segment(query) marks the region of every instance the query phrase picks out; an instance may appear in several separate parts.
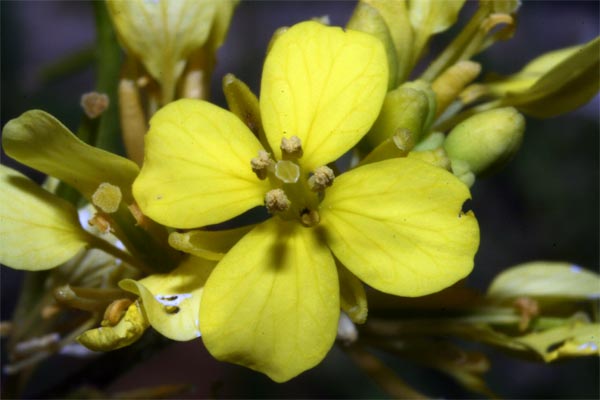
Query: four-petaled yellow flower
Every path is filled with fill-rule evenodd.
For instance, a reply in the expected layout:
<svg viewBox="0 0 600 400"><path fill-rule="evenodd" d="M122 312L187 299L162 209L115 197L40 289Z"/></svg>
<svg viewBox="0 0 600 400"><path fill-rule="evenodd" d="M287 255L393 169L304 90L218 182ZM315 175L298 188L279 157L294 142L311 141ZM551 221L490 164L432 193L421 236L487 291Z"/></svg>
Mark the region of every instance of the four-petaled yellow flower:
<svg viewBox="0 0 600 400"><path fill-rule="evenodd" d="M259 107L268 143L260 143L238 117L205 101L181 100L167 105L154 116L147 136L145 162L132 190L143 212L156 221L175 228L202 227L227 220L264 203L273 217L253 228L227 252L206 280L200 305L199 324L206 347L216 358L244 365L267 374L276 381L285 381L320 362L334 342L340 312L340 289L357 278L380 291L403 296L419 296L441 290L469 274L480 236L474 214L461 212L461 206L470 195L467 188L449 172L412 159L393 159L362 166L335 177L328 165L355 145L375 121L385 95L388 77L386 55L380 41L366 34L323 25L308 21L291 27L275 41L265 61ZM336 259L353 273L340 284Z"/></svg>

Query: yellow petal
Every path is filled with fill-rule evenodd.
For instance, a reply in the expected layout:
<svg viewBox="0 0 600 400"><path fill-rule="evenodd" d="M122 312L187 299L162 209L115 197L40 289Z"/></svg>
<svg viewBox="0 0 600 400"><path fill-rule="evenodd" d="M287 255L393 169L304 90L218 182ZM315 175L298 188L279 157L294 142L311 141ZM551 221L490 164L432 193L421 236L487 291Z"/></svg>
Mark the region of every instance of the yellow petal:
<svg viewBox="0 0 600 400"><path fill-rule="evenodd" d="M338 263L338 273L340 285L340 300L342 309L350 318L353 322L361 324L365 322L368 314L367 304L367 300L363 284L361 283L359 279L342 265Z"/></svg>
<svg viewBox="0 0 600 400"><path fill-rule="evenodd" d="M89 236L80 226L76 210L71 204L44 190L26 177L14 170L0 165L0 263L17 269L34 270L42 270L54 267L66 261L87 245Z"/></svg>
<svg viewBox="0 0 600 400"><path fill-rule="evenodd" d="M109 13L122 42L129 52L140 59L150 74L161 83L164 98L167 102L172 97L176 83L184 68L186 60L190 53L204 44L210 32L212 22L216 9L216 1L181 0L175 1L112 0L107 2Z"/></svg>
<svg viewBox="0 0 600 400"><path fill-rule="evenodd" d="M169 236L169 244L175 249L209 260L217 261L221 260L227 251L255 226L250 225L244 227L228 230L215 231L195 230L182 233L176 232L172 232Z"/></svg>
<svg viewBox="0 0 600 400"><path fill-rule="evenodd" d="M419 0L410 2L409 11L410 21L414 31L414 39L413 62L415 62L422 54L424 48L432 35L443 32L455 23L459 13L464 4L465 0L448 0L441 2L438 0Z"/></svg>
<svg viewBox="0 0 600 400"><path fill-rule="evenodd" d="M217 263L195 257L190 257L185 260L174 270L167 274L160 274L152 275L139 281L129 280L120 281L120 285L123 289L139 295L142 300L142 306L149 322L159 333L173 340L185 341L194 339L200 336L199 319L199 311L202 294L206 280Z"/></svg>
<svg viewBox="0 0 600 400"><path fill-rule="evenodd" d="M317 167L336 159L358 142L374 122L379 112L386 91L388 75L385 51L379 40L367 34L350 30L346 32L336 27L327 27L315 22L304 22L294 26L281 35L275 42L266 59L263 73L260 100L260 105L264 128L271 148L277 159L281 158L280 144L282 137L298 136L301 140L304 154L300 161L307 170L313 170Z"/></svg>
<svg viewBox="0 0 600 400"><path fill-rule="evenodd" d="M136 164L129 160L119 156L86 144L80 140L59 121L48 113L40 110L31 110L8 122L4 127L2 142L4 149L8 155L22 163L63 181L80 191L83 196L89 200L101 183L109 183L120 188L124 199L129 205L132 201L131 185L139 170Z"/></svg>
<svg viewBox="0 0 600 400"><path fill-rule="evenodd" d="M250 162L262 147L258 141L245 125L233 114L209 103L197 100L185 99L171 103L157 112L150 122L150 130L146 137L146 152L143 167L133 186L134 195L142 211L151 218L165 225L180 228L193 228L221 222L236 216L253 207L262 204L264 195L269 190L268 181L260 181L252 171Z"/></svg>
<svg viewBox="0 0 600 400"><path fill-rule="evenodd" d="M277 382L286 381L319 363L331 347L335 338L340 310L338 282L335 265L330 252L319 239L314 230L306 228L295 222L287 222L274 218L258 226L233 247L218 265L207 282L201 308L200 321L205 345L212 355L218 359L239 364L264 373Z"/></svg>
<svg viewBox="0 0 600 400"><path fill-rule="evenodd" d="M86 331L76 339L79 343L93 351L109 351L121 348L130 345L139 339L143 334L148 326L148 323L144 317L139 305L136 301L129 307L121 320L113 327L102 327Z"/></svg>
<svg viewBox="0 0 600 400"><path fill-rule="evenodd" d="M461 206L471 195L463 183L446 171L412 159L398 158L366 165L341 175L329 189L321 206L321 224L325 227L329 245L338 259L362 281L383 292L404 296L420 296L435 292L449 286L467 275L473 267L473 258L479 243L479 228L472 212L462 213Z"/></svg>

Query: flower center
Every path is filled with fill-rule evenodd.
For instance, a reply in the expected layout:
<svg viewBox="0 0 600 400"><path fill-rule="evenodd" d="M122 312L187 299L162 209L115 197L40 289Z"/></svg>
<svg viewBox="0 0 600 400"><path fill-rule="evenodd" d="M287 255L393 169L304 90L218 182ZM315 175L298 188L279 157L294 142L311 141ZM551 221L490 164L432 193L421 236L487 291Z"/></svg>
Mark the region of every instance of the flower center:
<svg viewBox="0 0 600 400"><path fill-rule="evenodd" d="M265 194L265 205L270 213L286 220L296 219L305 226L309 227L317 225L320 221L318 210L319 204L324 196L325 189L333 184L334 173L328 166L319 167L310 173L304 170L297 160L302 157L303 153L300 139L295 135L289 138L283 138L281 144L282 160L278 161L273 160L270 154L263 150L259 151L258 156L251 160L252 169L260 179L269 179L272 188Z"/></svg>

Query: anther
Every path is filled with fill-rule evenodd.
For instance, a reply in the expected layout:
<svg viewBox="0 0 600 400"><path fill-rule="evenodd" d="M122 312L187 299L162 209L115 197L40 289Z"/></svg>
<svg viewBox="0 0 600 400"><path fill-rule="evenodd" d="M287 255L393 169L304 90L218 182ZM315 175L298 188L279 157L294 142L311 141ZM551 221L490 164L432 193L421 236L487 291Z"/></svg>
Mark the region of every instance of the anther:
<svg viewBox="0 0 600 400"><path fill-rule="evenodd" d="M289 139L283 136L280 146L282 152L282 156L283 160L292 160L301 158L303 154L303 151L300 138L296 136L291 136Z"/></svg>
<svg viewBox="0 0 600 400"><path fill-rule="evenodd" d="M333 170L326 166L321 166L316 169L313 174L308 180L308 184L310 189L315 192L319 192L332 185L335 177Z"/></svg>
<svg viewBox="0 0 600 400"><path fill-rule="evenodd" d="M265 198L265 205L269 213L273 214L277 212L283 212L288 210L290 206L290 202L285 193L282 189L273 189L266 193Z"/></svg>
<svg viewBox="0 0 600 400"><path fill-rule="evenodd" d="M317 225L320 221L320 217L319 213L315 210L310 210L306 209L301 212L300 220L303 225L307 227L311 227Z"/></svg>
<svg viewBox="0 0 600 400"><path fill-rule="evenodd" d="M132 304L132 300L128 299L119 299L114 301L107 307L105 311L103 320L101 324L103 326L113 326L117 325L125 313L128 307Z"/></svg>
<svg viewBox="0 0 600 400"><path fill-rule="evenodd" d="M252 169L255 173L259 179L263 180L266 179L269 167L273 164L273 160L271 158L269 153L264 150L259 150L258 156L252 159L251 164Z"/></svg>
<svg viewBox="0 0 600 400"><path fill-rule="evenodd" d="M120 203L122 199L122 195L121 191L119 187L105 182L106 183L101 183L92 196L92 203L106 213L113 213L117 211L119 207Z"/></svg>
<svg viewBox="0 0 600 400"><path fill-rule="evenodd" d="M80 103L85 113L90 119L94 119L101 115L109 106L109 97L105 94L100 93L96 92L91 92L82 95Z"/></svg>

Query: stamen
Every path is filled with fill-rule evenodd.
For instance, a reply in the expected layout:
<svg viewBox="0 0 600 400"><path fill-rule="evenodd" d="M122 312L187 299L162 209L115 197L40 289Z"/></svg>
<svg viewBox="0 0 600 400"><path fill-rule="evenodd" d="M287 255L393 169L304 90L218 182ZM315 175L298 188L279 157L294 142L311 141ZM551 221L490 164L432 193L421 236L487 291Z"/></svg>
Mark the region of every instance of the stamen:
<svg viewBox="0 0 600 400"><path fill-rule="evenodd" d="M85 113L90 119L94 119L100 116L109 106L109 98L106 94L95 92L91 92L82 95L80 103Z"/></svg>
<svg viewBox="0 0 600 400"><path fill-rule="evenodd" d="M96 213L94 217L89 220L88 219L88 224L93 227L97 228L101 233L105 234L111 232L112 229L110 223L105 217L100 214Z"/></svg>
<svg viewBox="0 0 600 400"><path fill-rule="evenodd" d="M265 205L269 213L273 214L277 212L284 212L288 210L291 204L285 193L282 189L273 189L266 193L265 198Z"/></svg>
<svg viewBox="0 0 600 400"><path fill-rule="evenodd" d="M255 173L259 179L263 180L266 179L269 167L274 163L270 156L270 154L264 150L259 150L258 156L252 159L251 162L252 169Z"/></svg>
<svg viewBox="0 0 600 400"><path fill-rule="evenodd" d="M326 166L321 166L316 169L313 174L308 180L308 184L310 189L315 192L319 192L332 185L335 177L333 170Z"/></svg>
<svg viewBox="0 0 600 400"><path fill-rule="evenodd" d="M92 203L106 213L113 213L117 211L119 207L120 203L122 199L122 195L121 191L119 187L106 182L101 183L92 196Z"/></svg>
<svg viewBox="0 0 600 400"><path fill-rule="evenodd" d="M275 176L285 183L296 183L300 176L300 168L295 162L291 161L278 161L275 166Z"/></svg>
<svg viewBox="0 0 600 400"><path fill-rule="evenodd" d="M128 299L119 299L112 302L106 309L103 320L101 323L101 326L116 326L121 319L125 313L128 307L132 304L132 300Z"/></svg>
<svg viewBox="0 0 600 400"><path fill-rule="evenodd" d="M292 136L289 139L283 136L281 143L280 148L282 152L282 156L283 160L292 160L301 158L303 155L303 151L300 138L296 136Z"/></svg>
<svg viewBox="0 0 600 400"><path fill-rule="evenodd" d="M307 227L311 227L317 225L320 221L320 217L319 213L315 210L311 210L305 209L301 214L300 219L302 224Z"/></svg>

